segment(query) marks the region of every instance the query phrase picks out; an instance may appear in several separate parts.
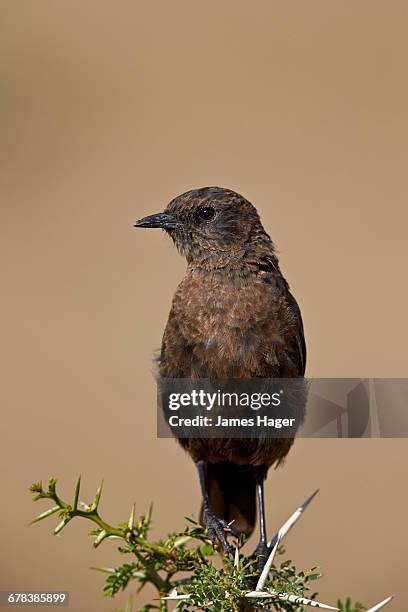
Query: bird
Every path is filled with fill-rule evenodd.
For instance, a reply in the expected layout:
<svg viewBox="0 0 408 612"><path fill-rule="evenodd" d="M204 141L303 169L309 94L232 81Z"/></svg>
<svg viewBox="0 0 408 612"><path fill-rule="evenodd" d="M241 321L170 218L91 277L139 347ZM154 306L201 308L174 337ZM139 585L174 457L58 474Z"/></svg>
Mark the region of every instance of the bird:
<svg viewBox="0 0 408 612"><path fill-rule="evenodd" d="M211 186L188 191L171 200L163 212L144 217L134 224L139 228L161 228L169 235L180 253L186 258L187 266L185 275L175 292L163 337L158 363L158 375L163 378L222 379L282 378L304 378L306 363L306 349L301 311L280 269L275 246L262 224L257 210L245 197L230 189ZM230 534L250 536L256 526L257 504L259 511L259 542L254 552L261 564L266 562L269 551L266 529L264 484L269 468L281 465L293 444L293 438L252 439L180 438L179 442L189 454L197 467L202 497L200 518L213 542L219 542L226 553L233 551L227 539Z"/></svg>

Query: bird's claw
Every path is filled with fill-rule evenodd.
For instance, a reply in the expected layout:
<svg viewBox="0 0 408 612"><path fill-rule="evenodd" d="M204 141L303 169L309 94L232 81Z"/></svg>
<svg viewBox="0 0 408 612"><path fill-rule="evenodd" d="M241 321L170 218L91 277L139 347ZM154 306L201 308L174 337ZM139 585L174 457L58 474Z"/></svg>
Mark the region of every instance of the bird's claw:
<svg viewBox="0 0 408 612"><path fill-rule="evenodd" d="M226 521L217 517L209 508L204 508L203 513L203 523L214 546L218 540L225 552L233 554L235 550L228 542L226 536L226 532L236 536L236 533Z"/></svg>
<svg viewBox="0 0 408 612"><path fill-rule="evenodd" d="M253 558L258 560L258 568L260 573L262 571L265 565L271 551L269 549L268 545L264 542L260 541L251 556Z"/></svg>

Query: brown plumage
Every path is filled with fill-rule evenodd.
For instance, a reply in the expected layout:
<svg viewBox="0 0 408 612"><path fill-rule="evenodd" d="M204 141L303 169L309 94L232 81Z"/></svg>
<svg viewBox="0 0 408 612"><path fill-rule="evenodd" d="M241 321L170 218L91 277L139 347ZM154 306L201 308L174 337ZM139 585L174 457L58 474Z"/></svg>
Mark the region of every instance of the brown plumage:
<svg viewBox="0 0 408 612"><path fill-rule="evenodd" d="M172 200L163 213L142 219L136 225L140 227L163 227L188 262L186 275L176 290L164 335L159 363L159 372L162 377L223 379L228 378L269 378L304 377L306 354L300 310L281 272L273 243L263 227L257 212L250 202L235 192L216 186L186 192ZM224 547L229 548L223 535L226 522L234 520L234 529L248 535L253 531L256 515L256 486L261 510L261 541L258 552L265 555L266 539L263 512L263 481L270 466L277 465L284 459L293 443L292 439L213 439L184 439L180 441L198 466L203 493L203 520L213 535L219 537Z"/></svg>

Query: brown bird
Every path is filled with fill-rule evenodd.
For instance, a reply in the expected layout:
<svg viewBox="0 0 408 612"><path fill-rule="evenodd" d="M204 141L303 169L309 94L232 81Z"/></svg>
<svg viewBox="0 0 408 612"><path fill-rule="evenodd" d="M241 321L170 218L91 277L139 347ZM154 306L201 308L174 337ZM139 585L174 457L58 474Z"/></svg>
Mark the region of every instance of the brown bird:
<svg viewBox="0 0 408 612"><path fill-rule="evenodd" d="M140 219L135 225L144 228L162 228L170 235L178 249L187 259L187 271L175 294L164 334L159 362L160 377L227 379L304 377L306 351L300 310L280 270L273 242L265 231L255 207L237 192L218 187L208 187L184 193L171 201L164 212ZM258 498L260 521L260 541L255 552L262 560L268 553L265 516L263 483L269 468L280 464L290 450L293 439L211 439L179 439L197 466L203 499L201 518L213 540L218 538L226 551L232 550L225 537L231 521L235 532L251 535L256 521L256 493Z"/></svg>

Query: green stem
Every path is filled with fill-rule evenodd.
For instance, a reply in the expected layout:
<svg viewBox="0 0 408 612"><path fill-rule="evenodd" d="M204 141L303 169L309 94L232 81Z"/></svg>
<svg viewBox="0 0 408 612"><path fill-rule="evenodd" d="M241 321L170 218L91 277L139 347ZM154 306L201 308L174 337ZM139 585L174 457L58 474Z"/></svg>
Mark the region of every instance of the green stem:
<svg viewBox="0 0 408 612"><path fill-rule="evenodd" d="M72 516L78 516L89 519L98 525L102 529L111 535L114 535L126 539L124 531L120 529L111 526L100 518L100 517L96 511L86 511L76 510L72 512Z"/></svg>
<svg viewBox="0 0 408 612"><path fill-rule="evenodd" d="M69 512L71 518L78 516L84 518L86 518L97 524L101 529L105 531L110 535L114 535L126 540L126 535L123 530L113 527L101 519L96 510L84 510L74 509L60 498L55 491L44 493L41 497L52 499L61 509Z"/></svg>
<svg viewBox="0 0 408 612"><path fill-rule="evenodd" d="M171 583L163 579L154 568L151 564L147 563L144 557L136 551L134 553L139 562L144 566L148 579L158 590L160 595L167 594L171 587Z"/></svg>

